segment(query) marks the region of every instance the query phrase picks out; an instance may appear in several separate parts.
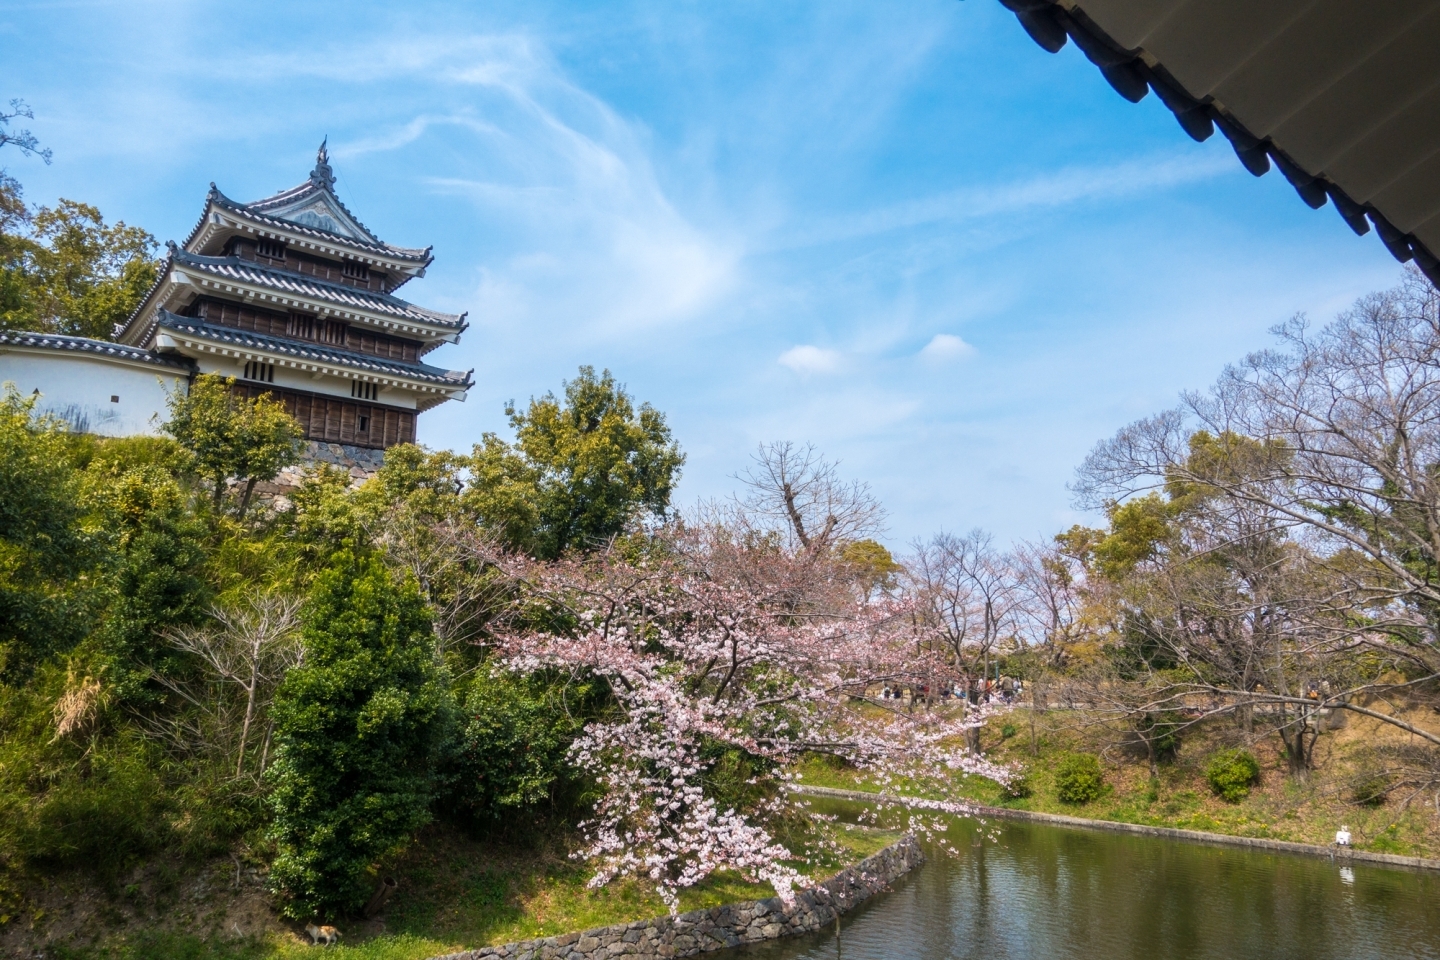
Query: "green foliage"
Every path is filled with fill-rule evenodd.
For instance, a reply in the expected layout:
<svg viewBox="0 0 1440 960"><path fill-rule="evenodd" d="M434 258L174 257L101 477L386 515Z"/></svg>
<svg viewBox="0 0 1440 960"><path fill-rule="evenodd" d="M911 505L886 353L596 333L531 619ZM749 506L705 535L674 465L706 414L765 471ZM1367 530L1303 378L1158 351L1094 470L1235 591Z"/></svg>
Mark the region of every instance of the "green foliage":
<svg viewBox="0 0 1440 960"><path fill-rule="evenodd" d="M1107 513L1110 523L1110 532L1092 548L1097 569L1106 578L1118 581L1141 563L1155 557L1161 546L1174 534L1171 523L1173 509L1157 492L1109 506Z"/></svg>
<svg viewBox="0 0 1440 960"><path fill-rule="evenodd" d="M89 205L62 199L56 207L31 211L24 203L17 182L0 177L0 329L26 329L112 340L115 327L125 321L157 279L156 242L148 232L120 222L107 226L98 209Z"/></svg>
<svg viewBox="0 0 1440 960"><path fill-rule="evenodd" d="M456 805L480 822L497 822L527 808L547 806L572 798L576 788L566 759L569 746L581 729L592 702L600 690L599 685L521 677L482 668L470 685L464 704L464 718L454 788Z"/></svg>
<svg viewBox="0 0 1440 960"><path fill-rule="evenodd" d="M840 559L858 579L867 593L894 589L897 583L897 576L905 568L895 561L888 549L873 539L863 539L846 543L839 550Z"/></svg>
<svg viewBox="0 0 1440 960"><path fill-rule="evenodd" d="M162 778L155 772L161 761L158 751L135 732L107 730L102 716L105 696L92 686L86 690L96 695L75 700L65 735L60 735L53 703L65 687L65 674L50 666L25 688L0 687L0 866L76 867L112 874L135 856L157 848L169 837L170 808Z"/></svg>
<svg viewBox="0 0 1440 960"><path fill-rule="evenodd" d="M93 506L101 537L108 546L103 593L109 604L96 640L108 663L115 694L121 701L152 702L160 694L148 679L150 672L170 673L177 669L177 656L161 635L163 628L200 622L212 596L202 575L205 558L206 525L189 508L189 499L177 481L154 463L123 470L118 462L102 460L92 465L89 499Z"/></svg>
<svg viewBox="0 0 1440 960"><path fill-rule="evenodd" d="M67 441L63 425L33 416L34 399L21 397L9 383L0 402L0 678L14 680L24 676L46 657L67 649L80 639L86 618L88 593L79 576L93 558L92 541L83 530L78 478L69 460Z"/></svg>
<svg viewBox="0 0 1440 960"><path fill-rule="evenodd" d="M300 424L286 413L282 404L264 395L249 400L234 393L235 379L205 373L193 379L187 392L178 391L167 398L170 418L163 428L192 455L197 473L213 485L213 498L217 505L223 496L226 480L233 477L248 481L239 509L245 509L256 482L273 479L284 467L297 463L304 432Z"/></svg>
<svg viewBox="0 0 1440 960"><path fill-rule="evenodd" d="M608 541L644 515L664 516L684 458L673 441L663 414L646 403L637 407L608 371L597 377L592 367L584 366L575 380L564 383L564 403L552 394L531 401L526 412L509 405L506 411L517 438L511 445L488 433L468 459L473 481L464 498L468 509L511 546L544 558L555 558L572 549L585 549Z"/></svg>
<svg viewBox="0 0 1440 960"><path fill-rule="evenodd" d="M1072 753L1062 758L1057 766L1055 778L1058 800L1068 804L1085 804L1097 799L1103 791L1104 781L1098 758L1092 754Z"/></svg>
<svg viewBox="0 0 1440 960"><path fill-rule="evenodd" d="M366 877L373 866L398 854L429 817L437 765L450 741L453 716L445 681L437 666L428 618L414 585L395 585L378 560L341 551L313 588L304 616L305 662L287 675L274 705L277 755L270 773L273 824L270 834L277 850L270 878L290 917L325 916L358 908L370 891Z"/></svg>
<svg viewBox="0 0 1440 960"><path fill-rule="evenodd" d="M1215 753L1206 765L1205 774L1208 782L1215 793L1227 802L1238 803L1248 796L1253 785L1259 780L1260 768L1257 760L1250 752L1240 747Z"/></svg>

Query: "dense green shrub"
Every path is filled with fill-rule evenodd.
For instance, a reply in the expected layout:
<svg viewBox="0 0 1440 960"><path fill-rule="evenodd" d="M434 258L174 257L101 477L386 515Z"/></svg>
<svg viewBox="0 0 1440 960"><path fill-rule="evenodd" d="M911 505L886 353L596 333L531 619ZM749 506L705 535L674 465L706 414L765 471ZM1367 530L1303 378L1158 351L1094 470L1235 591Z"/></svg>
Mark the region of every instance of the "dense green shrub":
<svg viewBox="0 0 1440 960"><path fill-rule="evenodd" d="M86 582L81 576L92 557L92 541L83 528L78 477L67 456L69 446L63 424L34 415L35 398L21 397L9 383L0 399L0 680L12 683L23 680L49 656L64 652L83 636L83 624L89 621Z"/></svg>
<svg viewBox="0 0 1440 960"><path fill-rule="evenodd" d="M1258 781L1260 774L1259 764L1251 753L1241 748L1236 748L1219 752L1213 755L1207 765L1205 773L1208 782L1217 795L1228 802L1237 803L1247 797L1253 784Z"/></svg>
<svg viewBox="0 0 1440 960"><path fill-rule="evenodd" d="M478 821L496 821L520 809L551 805L572 798L576 788L566 756L570 745L583 726L594 683L548 683L544 677L524 677L483 668L471 684L463 705L464 714L453 786L454 805Z"/></svg>
<svg viewBox="0 0 1440 960"><path fill-rule="evenodd" d="M1070 804L1084 804L1097 799L1101 794L1104 784L1103 775L1097 757L1091 754L1073 753L1061 759L1056 770L1057 797L1063 802Z"/></svg>
<svg viewBox="0 0 1440 960"><path fill-rule="evenodd" d="M273 821L270 835L277 848L270 879L286 914L293 917L328 916L358 908L372 889L371 869L399 853L427 818L436 790L436 767L451 742L453 718L447 687L438 667L429 619L415 586L394 584L379 561L342 551L316 582L302 619L306 661L287 675L274 706L277 754L270 774Z"/></svg>
<svg viewBox="0 0 1440 960"><path fill-rule="evenodd" d="M1030 779L1028 770L1020 769L1003 787L1003 792L1006 797L1013 799L1022 799L1030 797L1033 792L1033 786Z"/></svg>

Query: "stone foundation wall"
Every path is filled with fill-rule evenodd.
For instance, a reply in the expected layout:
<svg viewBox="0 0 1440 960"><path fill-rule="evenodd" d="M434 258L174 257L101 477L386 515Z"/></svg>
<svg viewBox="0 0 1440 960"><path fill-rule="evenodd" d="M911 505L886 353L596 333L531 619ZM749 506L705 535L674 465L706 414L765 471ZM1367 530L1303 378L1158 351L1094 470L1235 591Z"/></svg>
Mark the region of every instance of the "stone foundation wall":
<svg viewBox="0 0 1440 960"><path fill-rule="evenodd" d="M307 441L301 455L302 459L301 466L309 466L318 463L324 463L339 467L348 471L355 480L362 481L370 477L384 464L385 450L358 447L344 444L313 441Z"/></svg>
<svg viewBox="0 0 1440 960"><path fill-rule="evenodd" d="M914 837L908 837L838 874L826 882L797 894L794 903L786 908L778 897L746 902L564 935L454 953L433 960L605 960L615 957L650 958L676 958L818 930L835 923L835 918L889 887L889 883L923 863L925 857Z"/></svg>
<svg viewBox="0 0 1440 960"><path fill-rule="evenodd" d="M313 441L303 443L300 462L281 471L273 481L256 484L254 495L258 502L271 502L278 496L282 497L300 485L306 471L318 464L327 464L347 471L351 478L351 487L357 486L375 474L384 463L385 451L336 443Z"/></svg>

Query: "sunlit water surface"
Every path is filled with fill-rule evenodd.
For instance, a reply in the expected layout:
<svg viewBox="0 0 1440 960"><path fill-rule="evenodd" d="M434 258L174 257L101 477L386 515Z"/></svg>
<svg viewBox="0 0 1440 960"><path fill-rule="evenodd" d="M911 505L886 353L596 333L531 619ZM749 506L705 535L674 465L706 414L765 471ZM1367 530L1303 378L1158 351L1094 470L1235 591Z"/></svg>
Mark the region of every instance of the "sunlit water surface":
<svg viewBox="0 0 1440 960"><path fill-rule="evenodd" d="M988 960L1162 960L1166 958L1361 960L1372 958L1440 958L1440 876L1429 873L1117 834L1016 823L991 823L981 827L962 821L949 834L962 854L956 858L930 848L928 863L843 920L838 942L834 931L741 949L729 955L750 960L909 958L984 958Z"/></svg>

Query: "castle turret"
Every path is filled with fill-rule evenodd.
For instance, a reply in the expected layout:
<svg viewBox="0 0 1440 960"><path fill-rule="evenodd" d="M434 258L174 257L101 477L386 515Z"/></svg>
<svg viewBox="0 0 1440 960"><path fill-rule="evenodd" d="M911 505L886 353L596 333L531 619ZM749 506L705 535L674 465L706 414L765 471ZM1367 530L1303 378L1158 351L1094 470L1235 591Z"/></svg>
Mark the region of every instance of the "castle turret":
<svg viewBox="0 0 1440 960"><path fill-rule="evenodd" d="M196 371L235 377L242 394L274 396L304 426L307 439L379 450L416 439L416 416L448 399L464 400L472 374L433 366L420 359L442 344L456 342L467 325L464 317L421 308L393 293L434 261L430 250L394 246L378 239L337 198L326 146L322 142L314 169L304 183L261 200L243 204L225 197L212 183L203 215L183 245L171 244L158 280L116 336L120 343L190 362Z"/></svg>

